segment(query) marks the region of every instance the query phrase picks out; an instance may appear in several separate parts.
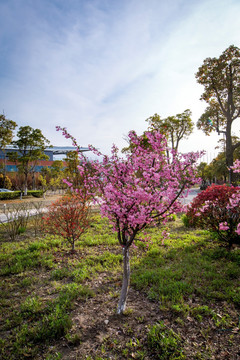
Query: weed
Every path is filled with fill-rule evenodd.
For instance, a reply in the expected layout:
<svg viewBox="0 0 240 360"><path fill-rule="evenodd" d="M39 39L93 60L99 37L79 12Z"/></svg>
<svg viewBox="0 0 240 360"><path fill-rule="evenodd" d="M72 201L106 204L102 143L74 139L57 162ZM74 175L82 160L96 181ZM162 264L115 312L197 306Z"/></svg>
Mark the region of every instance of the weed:
<svg viewBox="0 0 240 360"><path fill-rule="evenodd" d="M141 324L144 323L144 316L138 316L140 317L136 317L137 322Z"/></svg>
<svg viewBox="0 0 240 360"><path fill-rule="evenodd" d="M164 322L159 322L151 327L148 334L148 347L155 356L156 359L168 360L179 359L186 359L181 348L181 340L180 336L175 333L172 329L168 329L163 323Z"/></svg>
<svg viewBox="0 0 240 360"><path fill-rule="evenodd" d="M64 278L69 276L70 274L69 270L66 268L59 268L57 269L56 269L52 271L50 276L51 280L62 280Z"/></svg>
<svg viewBox="0 0 240 360"><path fill-rule="evenodd" d="M124 315L127 316L131 315L132 314L134 310L132 308L128 308L124 310Z"/></svg>
<svg viewBox="0 0 240 360"><path fill-rule="evenodd" d="M68 342L69 345L71 345L75 346L80 344L81 342L81 335L79 332L77 333L72 334L68 333L66 334L65 337Z"/></svg>
<svg viewBox="0 0 240 360"><path fill-rule="evenodd" d="M26 288L30 286L35 282L35 278L33 277L27 277L25 278L19 283L19 287L24 288Z"/></svg>
<svg viewBox="0 0 240 360"><path fill-rule="evenodd" d="M56 353L47 355L46 358L46 360L59 360L63 358L61 354L62 353L57 352Z"/></svg>
<svg viewBox="0 0 240 360"><path fill-rule="evenodd" d="M186 316L189 312L189 305L185 305L184 303L181 303L177 304L173 304L171 307L172 312L176 314L177 315L182 315Z"/></svg>
<svg viewBox="0 0 240 360"><path fill-rule="evenodd" d="M26 231L26 227L22 226L21 226L18 228L18 232L17 232L19 235L25 233Z"/></svg>
<svg viewBox="0 0 240 360"><path fill-rule="evenodd" d="M57 304L53 309L50 314L45 315L41 321L37 325L29 335L31 340L39 342L44 341L48 339L55 339L59 338L67 333L67 332L71 327L72 323L69 316L66 312L66 308L59 305L61 304Z"/></svg>
<svg viewBox="0 0 240 360"><path fill-rule="evenodd" d="M37 297L29 297L31 296L27 297L25 301L21 304L20 308L22 313L25 317L29 317L41 311L42 307L42 303L40 299Z"/></svg>

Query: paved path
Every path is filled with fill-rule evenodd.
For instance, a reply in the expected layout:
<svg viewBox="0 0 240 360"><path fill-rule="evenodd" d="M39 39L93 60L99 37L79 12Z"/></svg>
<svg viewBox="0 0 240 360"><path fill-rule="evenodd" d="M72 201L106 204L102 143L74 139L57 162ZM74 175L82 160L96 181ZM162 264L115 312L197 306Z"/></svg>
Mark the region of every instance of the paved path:
<svg viewBox="0 0 240 360"><path fill-rule="evenodd" d="M201 192L200 188L193 188L189 190L189 193L187 197L181 200L182 202L182 204L186 205L192 202L193 199L197 196L199 192Z"/></svg>
<svg viewBox="0 0 240 360"><path fill-rule="evenodd" d="M201 191L200 188L191 188L187 197L181 200L182 202L182 204L186 205L192 202L192 201L195 197ZM8 220L7 216L3 213L0 213L0 223L3 223L8 221ZM29 212L29 216L33 216L33 215L37 214L38 211L35 209L29 209L28 212ZM44 212L42 213L47 212L47 208L42 208L41 211ZM51 201L48 202L51 203Z"/></svg>
<svg viewBox="0 0 240 360"><path fill-rule="evenodd" d="M9 217L7 216L3 213L1 213L0 216L0 223L4 223L10 220L11 220L11 216L9 213ZM32 216L37 214L40 212L36 209L29 209L28 212L29 216ZM42 214L48 211L47 208L42 208L41 210L41 214ZM21 213L17 214L16 215L17 216L21 215ZM14 217L16 216L13 216L13 221L14 219Z"/></svg>

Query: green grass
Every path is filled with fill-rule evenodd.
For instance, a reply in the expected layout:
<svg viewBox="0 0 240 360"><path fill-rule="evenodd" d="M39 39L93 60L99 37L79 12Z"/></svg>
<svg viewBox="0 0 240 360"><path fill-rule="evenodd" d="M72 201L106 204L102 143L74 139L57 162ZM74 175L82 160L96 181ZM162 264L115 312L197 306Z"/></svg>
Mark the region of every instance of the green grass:
<svg viewBox="0 0 240 360"><path fill-rule="evenodd" d="M134 268L132 276L132 281L137 289L146 291L148 296L153 299L175 303L180 302L187 297L200 296L204 301L209 300L223 300L235 303L235 305L240 306L239 300L240 290L239 286L240 266L239 260L240 250L235 250L233 254L224 248L220 248L216 242L210 242L209 235L206 231L191 231L183 229L181 232L173 232L165 247L159 247L155 238L148 252L148 253L134 264Z"/></svg>
<svg viewBox="0 0 240 360"><path fill-rule="evenodd" d="M0 266L1 286L0 311L1 323L0 358L9 359L35 358L44 349L46 359L62 359L61 352L51 350L65 339L69 347L80 346L84 338L73 322L73 315L80 305L86 303L92 298L96 299L99 294L107 294L102 306L107 309L110 302L117 301L121 285L122 267L122 254L116 238L107 220L95 215L91 221L91 227L81 240L76 242L76 253L71 253L67 245L61 237L49 236L41 238L29 236L27 231L15 241L2 240L0 245ZM161 228L150 228L146 235L152 237L148 247L144 242L136 241L136 247L131 249L131 286L134 291L140 292L149 303L157 304L162 318L166 313L171 320L168 326L156 318L150 319L144 313L136 317L134 309L128 308L124 316L132 321L120 320L119 328L125 335L124 342L116 335L106 337L96 355L89 354L89 359L104 359L111 355L113 359L130 358L143 359L149 357L159 359L187 359L184 342L180 334L189 318L208 342L211 331L200 324L207 323L216 331L228 331L239 326L238 314L240 306L240 249L230 252L215 241L208 232L183 228L179 219L169 224L171 237L162 243ZM196 359L210 358L212 350L200 348L194 355ZM229 337L229 344L235 340Z"/></svg>

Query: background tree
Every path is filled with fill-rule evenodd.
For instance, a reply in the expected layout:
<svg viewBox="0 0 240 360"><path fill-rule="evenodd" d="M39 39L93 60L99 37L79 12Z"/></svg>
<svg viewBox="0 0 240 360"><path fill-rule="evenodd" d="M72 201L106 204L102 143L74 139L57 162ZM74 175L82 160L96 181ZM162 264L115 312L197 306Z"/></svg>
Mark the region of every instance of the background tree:
<svg viewBox="0 0 240 360"><path fill-rule="evenodd" d="M12 188L12 184L11 180L7 175L5 176L2 174L0 174L0 188L12 189L10 188Z"/></svg>
<svg viewBox="0 0 240 360"><path fill-rule="evenodd" d="M219 153L215 159L213 159L211 163L210 163L212 171L213 176L215 180L215 183L218 179L218 182L222 182L226 183L229 175L229 170L226 165L226 162L225 153L221 152L222 153Z"/></svg>
<svg viewBox="0 0 240 360"><path fill-rule="evenodd" d="M149 124L149 130L157 130L166 136L168 140L168 144L171 148L173 150L177 151L178 149L179 143L181 139L186 138L192 133L194 127L194 123L191 119L192 112L188 109L182 113L162 119L160 117L157 113L150 117L146 120Z"/></svg>
<svg viewBox="0 0 240 360"><path fill-rule="evenodd" d="M79 173L78 167L80 164L80 160L77 151L69 151L67 154L66 158L64 158L64 160L66 164L66 166L64 170L64 175L69 178L69 179L73 184L74 187L76 187L80 185L81 181L81 177Z"/></svg>
<svg viewBox="0 0 240 360"><path fill-rule="evenodd" d="M20 127L17 133L18 139L12 142L13 146L17 149L17 151L9 154L9 159L15 161L18 167L19 171L24 174L24 194L27 195L27 182L28 174L35 172L35 168L39 160L47 160L49 157L43 152L50 143L48 139L44 137L40 129L34 129L29 126L23 126L25 127Z"/></svg>
<svg viewBox="0 0 240 360"><path fill-rule="evenodd" d="M208 107L197 123L198 128L201 128L207 135L213 131L223 132L226 137L226 164L229 169L233 164L233 156L235 150L240 146L240 141L233 145L232 140L232 122L240 117L240 49L232 45L225 50L219 58L209 58L205 59L203 65L198 70L196 74L197 82L204 86L204 91L200 99L208 102ZM234 181L232 170L229 177L229 182Z"/></svg>
<svg viewBox="0 0 240 360"><path fill-rule="evenodd" d="M55 178L60 176L61 175L62 175L64 168L63 161L61 160L54 160L50 168L51 174L51 176Z"/></svg>
<svg viewBox="0 0 240 360"><path fill-rule="evenodd" d="M0 149L3 153L4 158L3 169L3 174L4 178L3 179L3 187L5 187L6 169L6 147L11 144L13 137L14 134L13 133L18 124L12 120L6 119L5 115L4 114L0 114Z"/></svg>

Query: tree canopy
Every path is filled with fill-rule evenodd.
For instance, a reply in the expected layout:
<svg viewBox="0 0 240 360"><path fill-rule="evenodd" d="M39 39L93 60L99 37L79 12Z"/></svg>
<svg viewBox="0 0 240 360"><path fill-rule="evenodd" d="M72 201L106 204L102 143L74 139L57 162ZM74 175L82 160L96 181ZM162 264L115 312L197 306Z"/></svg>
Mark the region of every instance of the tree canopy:
<svg viewBox="0 0 240 360"><path fill-rule="evenodd" d="M20 127L17 133L18 139L12 142L13 146L15 147L17 151L9 154L9 158L17 163L19 170L24 173L25 179L24 189L25 195L27 192L27 177L30 172L34 172L36 166L39 160L47 160L48 156L43 152L50 143L48 139L43 135L40 129L34 129L29 126L23 126L25 127Z"/></svg>
<svg viewBox="0 0 240 360"><path fill-rule="evenodd" d="M0 148L3 152L5 150L6 146L11 144L13 137L13 132L17 126L16 122L15 122L12 120L6 119L5 115L4 114L0 114Z"/></svg>
<svg viewBox="0 0 240 360"><path fill-rule="evenodd" d="M157 113L145 120L149 123L149 130L157 130L166 136L168 140L168 144L173 150L177 151L178 149L179 143L181 139L186 138L193 132L194 124L191 118L192 112L188 109L182 113L162 119Z"/></svg>

